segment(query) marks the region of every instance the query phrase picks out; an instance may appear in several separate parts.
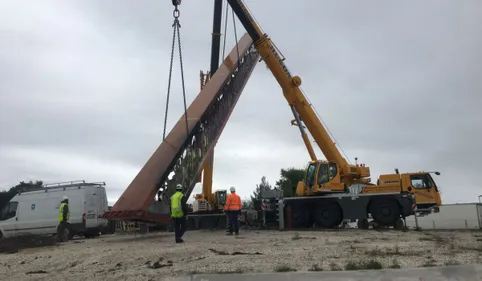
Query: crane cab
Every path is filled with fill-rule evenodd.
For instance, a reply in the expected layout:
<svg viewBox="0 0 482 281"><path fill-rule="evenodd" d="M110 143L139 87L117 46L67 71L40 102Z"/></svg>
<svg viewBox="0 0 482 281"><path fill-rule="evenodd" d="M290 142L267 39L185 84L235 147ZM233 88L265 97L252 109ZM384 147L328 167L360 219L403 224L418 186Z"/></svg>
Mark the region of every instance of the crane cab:
<svg viewBox="0 0 482 281"><path fill-rule="evenodd" d="M213 203L217 208L218 209L223 209L224 205L226 204L227 194L227 190L217 190L216 192L215 190L214 197L213 195L215 201Z"/></svg>
<svg viewBox="0 0 482 281"><path fill-rule="evenodd" d="M297 186L296 196L302 196L315 195L324 193L343 192L345 191L345 185L341 181L338 165L334 162L332 162L317 160L319 161L311 161L307 166L305 172L305 176L303 182L299 182Z"/></svg>
<svg viewBox="0 0 482 281"><path fill-rule="evenodd" d="M193 203L193 212L207 212L218 211L223 210L225 203L226 205L227 191L225 190L218 190L213 193L206 196L202 194L197 194L194 196L195 200Z"/></svg>

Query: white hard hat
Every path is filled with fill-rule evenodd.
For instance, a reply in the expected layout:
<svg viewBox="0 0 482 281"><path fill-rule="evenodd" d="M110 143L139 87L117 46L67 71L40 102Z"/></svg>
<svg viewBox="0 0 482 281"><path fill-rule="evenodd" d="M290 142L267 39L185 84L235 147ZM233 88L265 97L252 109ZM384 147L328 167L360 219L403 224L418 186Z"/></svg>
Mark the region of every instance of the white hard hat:
<svg viewBox="0 0 482 281"><path fill-rule="evenodd" d="M232 192L236 192L236 190L234 186L233 185L230 189L231 194Z"/></svg>
<svg viewBox="0 0 482 281"><path fill-rule="evenodd" d="M177 184L176 186L176 190L183 190L183 188L181 184Z"/></svg>
<svg viewBox="0 0 482 281"><path fill-rule="evenodd" d="M67 196L63 196L62 198L62 202L64 200L68 200L68 197Z"/></svg>

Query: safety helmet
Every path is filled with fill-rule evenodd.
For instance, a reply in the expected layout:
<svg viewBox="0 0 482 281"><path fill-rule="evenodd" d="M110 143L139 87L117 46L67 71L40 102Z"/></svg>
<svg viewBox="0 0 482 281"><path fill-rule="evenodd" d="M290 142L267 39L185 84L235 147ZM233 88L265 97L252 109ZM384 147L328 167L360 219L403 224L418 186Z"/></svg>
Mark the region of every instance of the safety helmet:
<svg viewBox="0 0 482 281"><path fill-rule="evenodd" d="M63 196L62 199L62 201L67 200L68 200L68 197L67 196Z"/></svg>
<svg viewBox="0 0 482 281"><path fill-rule="evenodd" d="M182 191L183 189L182 185L181 184L177 184L176 186L176 190L178 191Z"/></svg>
<svg viewBox="0 0 482 281"><path fill-rule="evenodd" d="M230 191L231 193L236 192L235 188L233 185L230 189Z"/></svg>

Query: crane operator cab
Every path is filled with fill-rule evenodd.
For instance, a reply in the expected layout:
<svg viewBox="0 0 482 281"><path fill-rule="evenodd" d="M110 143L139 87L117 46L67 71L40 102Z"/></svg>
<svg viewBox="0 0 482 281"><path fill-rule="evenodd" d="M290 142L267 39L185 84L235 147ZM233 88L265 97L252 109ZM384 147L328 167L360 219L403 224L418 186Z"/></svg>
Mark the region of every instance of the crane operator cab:
<svg viewBox="0 0 482 281"><path fill-rule="evenodd" d="M218 190L216 191L215 191L214 195L216 202L215 200L215 205L217 205L217 208L222 209L226 203L227 195L227 191L225 190Z"/></svg>
<svg viewBox="0 0 482 281"><path fill-rule="evenodd" d="M297 186L296 192L296 196L303 196L314 195L323 193L340 192L345 192L345 185L341 181L340 175L338 171L338 167L336 163L332 162L323 161L319 160L320 161L311 161L308 165L305 171L305 177L303 182L299 182Z"/></svg>

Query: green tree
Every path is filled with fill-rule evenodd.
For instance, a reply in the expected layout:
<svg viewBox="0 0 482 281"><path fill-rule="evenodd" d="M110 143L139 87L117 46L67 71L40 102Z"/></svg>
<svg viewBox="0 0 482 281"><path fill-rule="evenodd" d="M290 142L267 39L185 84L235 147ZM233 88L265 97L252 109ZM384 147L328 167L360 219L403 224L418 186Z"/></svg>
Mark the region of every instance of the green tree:
<svg viewBox="0 0 482 281"><path fill-rule="evenodd" d="M38 180L34 182L32 181L26 182L22 181L18 184L15 186L11 187L8 191L4 191L0 192L0 209L1 209L19 192L23 189L26 188L33 188L37 187L39 188L43 186L43 181L38 181Z"/></svg>
<svg viewBox="0 0 482 281"><path fill-rule="evenodd" d="M270 190L273 188L266 179L266 178L264 175L261 179L261 183L256 185L256 189L255 190L251 196L251 201L252 207L256 210L261 210L261 191L264 190Z"/></svg>
<svg viewBox="0 0 482 281"><path fill-rule="evenodd" d="M296 191L296 187L299 181L302 181L304 178L304 173L305 173L304 169L299 169L295 168L291 167L293 168L281 169L280 174L280 179L276 182L275 186L283 191L283 196L286 197L290 197L294 196Z"/></svg>
<svg viewBox="0 0 482 281"><path fill-rule="evenodd" d="M242 209L245 210L254 210L254 207L252 203L252 199L251 201L250 198L246 198L242 200Z"/></svg>

